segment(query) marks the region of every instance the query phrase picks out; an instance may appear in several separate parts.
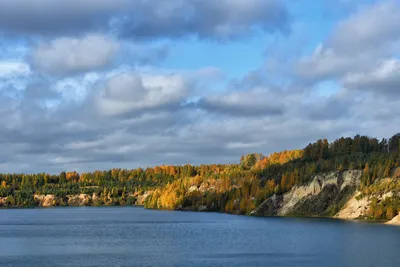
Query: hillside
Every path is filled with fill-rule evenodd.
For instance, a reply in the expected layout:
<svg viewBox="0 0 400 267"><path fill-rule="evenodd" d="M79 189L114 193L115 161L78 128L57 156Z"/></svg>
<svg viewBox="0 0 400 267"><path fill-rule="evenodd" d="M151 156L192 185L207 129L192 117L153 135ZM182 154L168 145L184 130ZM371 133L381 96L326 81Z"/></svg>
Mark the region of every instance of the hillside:
<svg viewBox="0 0 400 267"><path fill-rule="evenodd" d="M319 140L301 150L285 151L265 156L261 154L250 154L242 157L239 164L230 164L167 166L131 170L115 169L108 171L96 171L92 173L63 172L58 175L43 174L0 174L0 205L7 208L36 206L123 205L144 204L146 208L204 211L213 211L260 216L332 216L348 219L390 220L399 214L400 207L400 183L398 179L400 172L396 169L400 166L399 147L400 135L397 134L387 141L358 135L353 138L340 138L331 143L326 140Z"/></svg>

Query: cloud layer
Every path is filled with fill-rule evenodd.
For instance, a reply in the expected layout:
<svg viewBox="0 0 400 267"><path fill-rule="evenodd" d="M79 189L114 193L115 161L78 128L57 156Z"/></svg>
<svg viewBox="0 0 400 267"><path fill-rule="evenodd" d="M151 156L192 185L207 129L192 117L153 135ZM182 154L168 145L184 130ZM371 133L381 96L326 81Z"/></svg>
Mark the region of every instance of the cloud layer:
<svg viewBox="0 0 400 267"><path fill-rule="evenodd" d="M122 0L0 1L0 33L3 37L0 60L0 143L0 172L58 172L66 170L90 171L96 169L144 167L157 164L173 164L230 163L237 162L242 154L254 152L268 153L285 149L301 148L318 138L334 139L343 135L366 134L384 138L397 132L400 119L400 81L399 44L400 4L395 0L369 1L348 1L335 12L325 29L314 33L319 39L298 42L295 37L302 35L304 29L314 29L315 17L308 8L309 1L299 1L304 7L299 12L291 1L262 0L180 1L142 0L134 1ZM247 65L257 53L259 58L251 69L243 69L242 65ZM226 54L218 56L213 47L226 48ZM221 66L212 66L213 56L222 61Z"/></svg>
<svg viewBox="0 0 400 267"><path fill-rule="evenodd" d="M61 75L91 71L100 69L111 63L120 45L112 39L97 35L88 35L81 39L75 38L62 38L56 39L49 43L40 45L32 51L32 65L40 71L54 75Z"/></svg>
<svg viewBox="0 0 400 267"><path fill-rule="evenodd" d="M185 1L177 0L166 1L162 0L61 0L57 1L47 0L22 0L17 2L12 0L5 0L0 3L0 30L10 34L23 34L56 36L62 34L72 35L79 33L98 30L103 31L116 31L122 36L135 39L162 38L180 38L190 36L222 40L250 35L255 30L270 32L289 30L289 16L286 8L282 2L277 0L230 0L212 1L190 0Z"/></svg>

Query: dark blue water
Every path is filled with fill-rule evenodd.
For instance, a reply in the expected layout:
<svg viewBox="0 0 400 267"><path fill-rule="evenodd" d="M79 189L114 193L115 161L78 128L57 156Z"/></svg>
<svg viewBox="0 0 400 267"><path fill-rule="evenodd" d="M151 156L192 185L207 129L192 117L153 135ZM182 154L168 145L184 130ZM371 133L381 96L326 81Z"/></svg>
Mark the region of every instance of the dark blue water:
<svg viewBox="0 0 400 267"><path fill-rule="evenodd" d="M80 208L0 210L0 266L52 266L197 266L336 266L340 267L369 266L400 266L400 227L322 219L256 218L213 213L197 213L147 210L137 207L111 208L87 208Z"/></svg>

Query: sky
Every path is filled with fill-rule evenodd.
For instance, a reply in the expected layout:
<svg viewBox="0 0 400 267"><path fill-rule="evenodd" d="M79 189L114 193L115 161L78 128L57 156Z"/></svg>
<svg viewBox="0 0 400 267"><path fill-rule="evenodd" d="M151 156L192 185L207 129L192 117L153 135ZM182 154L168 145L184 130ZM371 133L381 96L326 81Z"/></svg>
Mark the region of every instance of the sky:
<svg viewBox="0 0 400 267"><path fill-rule="evenodd" d="M0 172L44 172L55 173L74 170L82 172L115 168L132 168L168 164L238 163L241 155L254 152L266 154L287 149L299 149L323 137L331 141L342 136L367 135L379 138L389 137L400 131L400 0L112 0L0 0Z"/></svg>

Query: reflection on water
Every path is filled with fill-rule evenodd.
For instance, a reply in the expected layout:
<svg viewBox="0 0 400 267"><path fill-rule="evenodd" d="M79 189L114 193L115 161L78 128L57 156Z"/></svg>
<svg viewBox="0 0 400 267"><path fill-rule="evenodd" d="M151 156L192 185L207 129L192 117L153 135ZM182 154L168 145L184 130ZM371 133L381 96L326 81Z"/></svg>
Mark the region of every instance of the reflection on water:
<svg viewBox="0 0 400 267"><path fill-rule="evenodd" d="M197 213L147 210L137 207L105 208L84 207L80 208L29 209L9 210L0 210L0 266L163 266L324 266L400 266L400 228L378 224L346 222L336 220L320 219L260 218L211 213Z"/></svg>

